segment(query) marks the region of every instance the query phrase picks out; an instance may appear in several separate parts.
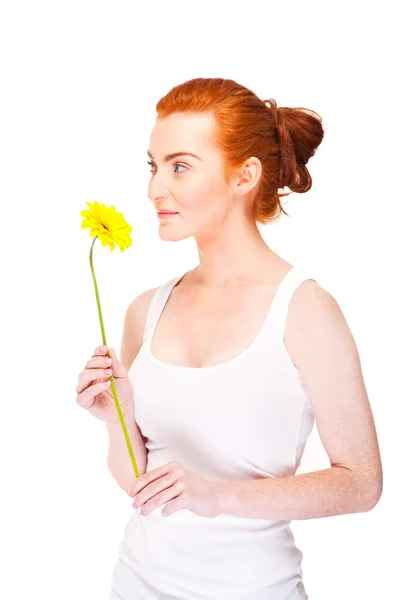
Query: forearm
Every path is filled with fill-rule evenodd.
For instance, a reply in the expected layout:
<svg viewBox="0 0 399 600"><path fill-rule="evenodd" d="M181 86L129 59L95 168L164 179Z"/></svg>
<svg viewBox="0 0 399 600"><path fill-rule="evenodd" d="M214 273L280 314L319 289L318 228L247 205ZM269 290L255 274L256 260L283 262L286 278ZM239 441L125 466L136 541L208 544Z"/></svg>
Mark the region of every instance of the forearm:
<svg viewBox="0 0 399 600"><path fill-rule="evenodd" d="M374 505L373 496L360 481L351 470L340 467L333 467L322 470L290 476L238 481L217 481L216 494L219 514L224 513L239 516L271 520L294 520L311 519L350 513L363 512L370 510Z"/></svg>
<svg viewBox="0 0 399 600"><path fill-rule="evenodd" d="M128 493L132 485L136 478L132 462L122 427L119 421L118 423L105 423L109 437L108 446L107 465L112 475L121 488ZM142 436L133 416L129 414L124 417L129 437L140 475L146 472L147 462L147 449L144 443Z"/></svg>

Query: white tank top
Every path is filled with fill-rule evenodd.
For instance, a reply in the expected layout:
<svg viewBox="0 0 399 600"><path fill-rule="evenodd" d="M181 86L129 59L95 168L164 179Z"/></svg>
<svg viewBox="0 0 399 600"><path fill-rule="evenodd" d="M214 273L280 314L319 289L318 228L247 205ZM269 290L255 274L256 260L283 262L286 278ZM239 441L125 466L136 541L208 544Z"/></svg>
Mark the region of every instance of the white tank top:
<svg viewBox="0 0 399 600"><path fill-rule="evenodd" d="M150 349L153 333L171 291L184 275L174 278L157 289L149 306L142 346L129 371L133 386L136 421L147 440L148 456L147 472L175 459L207 479L222 481L291 476L296 472L314 422L310 401L284 343L284 337L288 306L293 293L300 284L310 278L294 266L281 281L258 335L244 351L224 363L202 367L190 367L168 364L155 358ZM296 547L289 521L266 520L222 514L214 518L201 517L187 509L179 510L168 517L161 516L163 505L148 515L140 516L135 508L124 532L113 574L111 600L178 600L303 600L308 598L302 582L302 552Z"/></svg>

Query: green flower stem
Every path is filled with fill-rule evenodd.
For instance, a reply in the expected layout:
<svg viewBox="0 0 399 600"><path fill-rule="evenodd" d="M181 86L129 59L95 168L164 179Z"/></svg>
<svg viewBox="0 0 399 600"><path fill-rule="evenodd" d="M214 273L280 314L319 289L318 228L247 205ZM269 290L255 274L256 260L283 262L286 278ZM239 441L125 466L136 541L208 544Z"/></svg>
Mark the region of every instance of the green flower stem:
<svg viewBox="0 0 399 600"><path fill-rule="evenodd" d="M140 475L135 457L133 451L128 433L123 415L118 398L113 376L110 377L112 390L118 414L120 419L126 442L133 466L136 478L140 478ZM102 314L97 284L93 264L93 250L94 244L98 236L95 236L90 251L90 266L94 284L97 304L102 336L102 341L105 346L107 346L106 338Z"/></svg>

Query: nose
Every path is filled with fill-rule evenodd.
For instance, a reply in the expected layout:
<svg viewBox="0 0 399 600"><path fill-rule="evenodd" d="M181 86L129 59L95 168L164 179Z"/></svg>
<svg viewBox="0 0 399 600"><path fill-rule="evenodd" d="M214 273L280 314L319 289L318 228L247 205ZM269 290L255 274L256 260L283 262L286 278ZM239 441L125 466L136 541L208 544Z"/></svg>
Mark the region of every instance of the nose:
<svg viewBox="0 0 399 600"><path fill-rule="evenodd" d="M153 175L148 185L148 196L150 200L154 203L163 201L163 199L169 196L169 192L167 187L162 180L162 178L157 175Z"/></svg>

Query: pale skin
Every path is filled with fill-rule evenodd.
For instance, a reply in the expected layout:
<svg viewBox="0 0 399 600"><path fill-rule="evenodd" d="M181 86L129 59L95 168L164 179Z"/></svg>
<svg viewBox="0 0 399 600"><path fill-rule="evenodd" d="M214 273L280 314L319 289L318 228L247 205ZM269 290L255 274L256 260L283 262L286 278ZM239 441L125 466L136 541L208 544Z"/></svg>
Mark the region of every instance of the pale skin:
<svg viewBox="0 0 399 600"><path fill-rule="evenodd" d="M212 115L173 115L156 123L151 136L152 173L149 185L149 197L155 208L176 211L178 215L158 221L161 239L175 241L193 236L198 247L199 264L183 278L172 291L154 333L151 350L159 360L177 365L200 367L221 363L242 352L257 334L279 282L292 266L268 247L250 216L250 205L263 167L257 157L251 157L225 183L222 170L222 158L211 137L213 126ZM288 312L284 342L310 399L319 435L330 461L330 467L319 471L284 477L229 481L209 481L179 462L172 462L147 472L133 482L130 493L135 499L133 506L143 506L144 515L165 504L161 514L166 517L178 510L188 509L199 515L211 518L223 513L246 517L289 520L314 518L372 510L382 494L382 467L375 425L364 381L357 347L343 313L334 297L312 280L306 280L294 291ZM200 159L185 155L164 163L164 155L179 151L195 153Z"/></svg>

